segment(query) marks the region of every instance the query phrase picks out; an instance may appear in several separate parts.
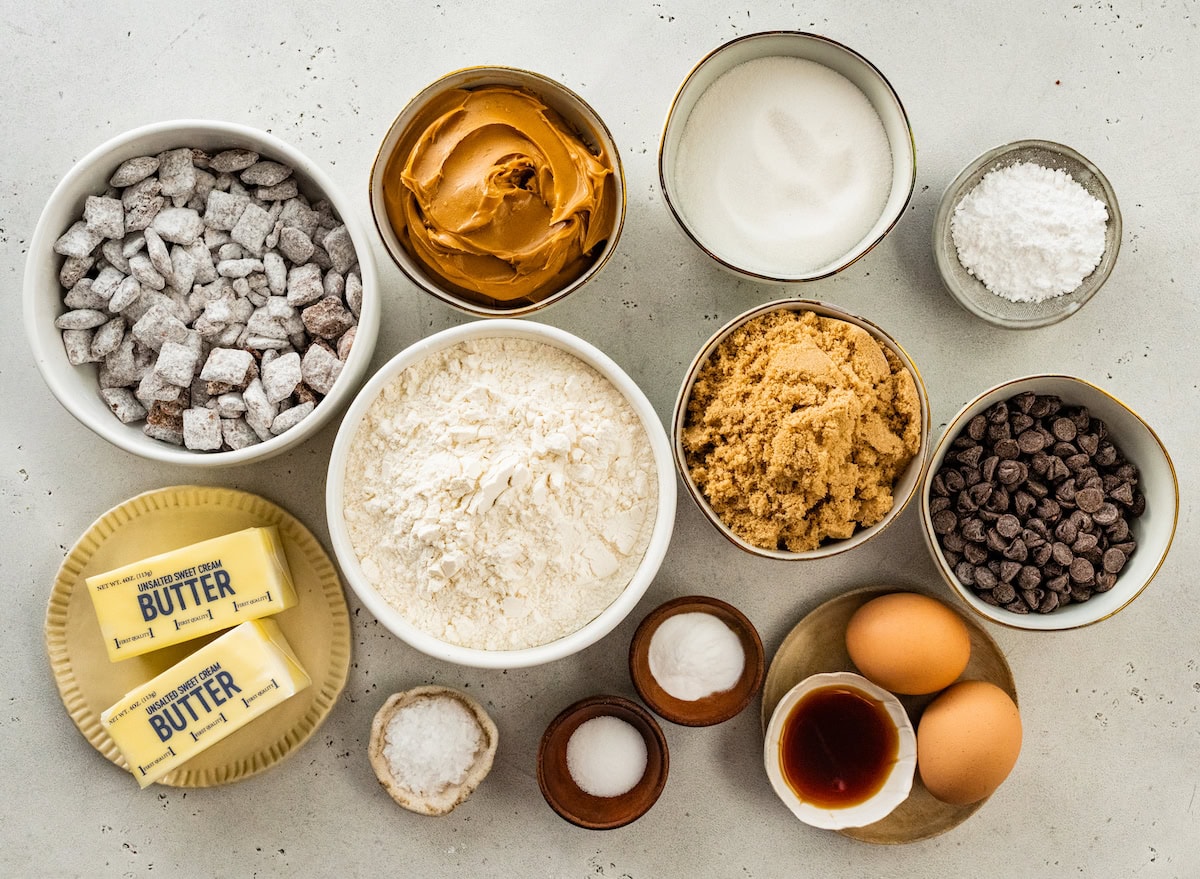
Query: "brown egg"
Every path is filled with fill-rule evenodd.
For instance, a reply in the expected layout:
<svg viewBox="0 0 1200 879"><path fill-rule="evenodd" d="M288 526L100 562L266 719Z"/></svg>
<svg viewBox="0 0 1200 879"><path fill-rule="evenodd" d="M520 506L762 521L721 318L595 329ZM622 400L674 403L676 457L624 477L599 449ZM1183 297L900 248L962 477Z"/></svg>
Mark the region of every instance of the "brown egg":
<svg viewBox="0 0 1200 879"><path fill-rule="evenodd" d="M932 693L949 686L965 669L970 657L970 637L965 623L957 613L935 599L920 594L900 592L885 595L868 602L858 609L849 621L846 632L846 646L851 659L863 675L876 684L895 693L913 695Z"/></svg>
<svg viewBox="0 0 1200 879"><path fill-rule="evenodd" d="M938 696L924 711L917 729L918 770L922 781L933 796L946 803L964 805L979 801L994 792L1009 774L1017 760L1022 740L1022 728L1018 708L1006 692L993 684L981 681L965 681L954 685Z"/></svg>

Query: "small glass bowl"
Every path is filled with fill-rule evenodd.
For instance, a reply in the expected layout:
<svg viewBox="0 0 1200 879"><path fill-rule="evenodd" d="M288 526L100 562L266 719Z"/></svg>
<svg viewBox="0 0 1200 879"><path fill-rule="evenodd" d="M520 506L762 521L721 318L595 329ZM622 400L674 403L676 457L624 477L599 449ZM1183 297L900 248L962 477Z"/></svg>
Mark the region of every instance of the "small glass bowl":
<svg viewBox="0 0 1200 879"><path fill-rule="evenodd" d="M932 242L935 261L945 287L964 310L997 326L1010 329L1028 329L1046 326L1063 320L1081 309L1107 280L1116 261L1122 236L1122 219L1115 193L1107 179L1096 165L1070 147L1044 140L1020 140L991 149L972 161L947 188L941 199L934 221ZM958 205L988 172L1020 163L1033 163L1048 169L1065 171L1091 195L1105 205L1108 215L1105 233L1105 249L1099 264L1074 291L1038 302L1013 302L990 291L960 263L951 232L951 220Z"/></svg>

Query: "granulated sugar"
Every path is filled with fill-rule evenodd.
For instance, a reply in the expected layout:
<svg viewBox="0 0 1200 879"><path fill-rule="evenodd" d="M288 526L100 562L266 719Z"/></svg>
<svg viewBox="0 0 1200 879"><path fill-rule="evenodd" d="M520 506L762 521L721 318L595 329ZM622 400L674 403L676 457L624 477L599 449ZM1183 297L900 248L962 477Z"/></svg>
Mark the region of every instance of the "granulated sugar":
<svg viewBox="0 0 1200 879"><path fill-rule="evenodd" d="M344 515L363 572L385 600L416 627L448 643L489 650L526 648L554 640L583 627L622 592L642 559L653 527L658 487L649 440L635 411L611 382L571 354L544 343L510 338L490 338L466 342L435 352L403 372L381 392L364 417L352 442L346 471Z"/></svg>
<svg viewBox="0 0 1200 879"><path fill-rule="evenodd" d="M890 144L883 123L864 93L844 76L814 61L782 56L757 59L740 64L718 78L700 97L688 118L680 140L674 182L683 216L707 247L737 265L769 275L785 277L816 270L842 257L863 239L881 216L891 191L892 163Z"/></svg>
<svg viewBox="0 0 1200 879"><path fill-rule="evenodd" d="M1105 250L1106 208L1065 171L1049 169L1033 163L1022 162L988 172L958 204L951 219L951 232L960 263L993 293L1014 302L1039 302L1074 291L1099 263Z"/></svg>

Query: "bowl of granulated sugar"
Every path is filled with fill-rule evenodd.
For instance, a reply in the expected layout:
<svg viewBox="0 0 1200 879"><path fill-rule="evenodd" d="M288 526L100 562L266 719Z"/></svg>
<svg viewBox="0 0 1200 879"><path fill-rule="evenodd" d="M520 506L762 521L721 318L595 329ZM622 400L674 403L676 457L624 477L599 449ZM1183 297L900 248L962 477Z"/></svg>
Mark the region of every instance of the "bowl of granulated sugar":
<svg viewBox="0 0 1200 879"><path fill-rule="evenodd" d="M1070 147L1048 141L1022 140L991 149L972 161L945 190L933 226L934 258L946 289L965 310L997 326L1015 329L1037 328L1064 320L1084 306L1107 280L1115 264L1122 236L1122 219L1113 187L1096 165Z"/></svg>
<svg viewBox="0 0 1200 879"><path fill-rule="evenodd" d="M878 245L902 217L915 185L915 146L906 111L888 80L872 63L852 49L820 35L790 31L773 31L745 35L727 42L704 57L686 77L671 104L659 147L659 179L666 206L683 231L701 250L734 275L755 281L786 283L822 279L845 269Z"/></svg>
<svg viewBox="0 0 1200 879"><path fill-rule="evenodd" d="M334 444L327 481L326 508L333 546L348 583L378 620L406 643L434 657L474 667L509 668L537 665L572 654L597 641L619 624L643 596L665 556L674 522L676 488L670 446L656 411L631 378L597 348L563 330L524 321L501 319L464 324L429 336L396 355L366 385L349 409Z"/></svg>

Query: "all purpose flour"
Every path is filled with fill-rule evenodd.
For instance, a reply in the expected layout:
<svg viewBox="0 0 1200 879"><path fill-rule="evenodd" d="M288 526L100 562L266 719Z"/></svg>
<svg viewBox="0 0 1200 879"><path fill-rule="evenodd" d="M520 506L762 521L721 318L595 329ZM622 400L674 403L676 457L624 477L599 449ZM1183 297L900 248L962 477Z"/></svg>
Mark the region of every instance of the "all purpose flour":
<svg viewBox="0 0 1200 879"><path fill-rule="evenodd" d="M444 641L480 649L518 649L549 642L579 629L608 606L625 587L645 552L654 523L658 485L648 438L635 411L609 381L571 354L537 341L497 338L468 341L433 353L404 372L385 388L367 412L352 442L346 473L344 516L363 571L384 598L415 626Z"/></svg>

